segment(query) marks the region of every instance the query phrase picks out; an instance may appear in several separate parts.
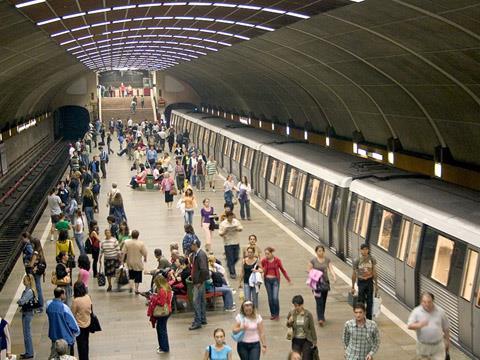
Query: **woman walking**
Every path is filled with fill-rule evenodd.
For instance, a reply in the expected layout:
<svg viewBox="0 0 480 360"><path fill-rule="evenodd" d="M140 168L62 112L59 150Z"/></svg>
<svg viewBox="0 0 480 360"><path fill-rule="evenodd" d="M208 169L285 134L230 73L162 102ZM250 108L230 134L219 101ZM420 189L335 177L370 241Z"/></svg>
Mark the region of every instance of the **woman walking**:
<svg viewBox="0 0 480 360"><path fill-rule="evenodd" d="M223 186L224 188L224 197L225 203L229 205L229 206L232 212L234 208L233 200L235 187L233 176L232 174L229 174L226 179Z"/></svg>
<svg viewBox="0 0 480 360"><path fill-rule="evenodd" d="M256 279L258 275L255 273L261 274L263 270L260 264L259 258L255 256L255 249L252 247L248 247L246 251L247 256L243 260L242 266L242 270L240 278L239 288L243 287L245 299L252 301L256 308L258 308L258 295L259 285Z"/></svg>
<svg viewBox="0 0 480 360"><path fill-rule="evenodd" d="M213 156L210 156L206 165L207 181L209 185L209 190L215 192L215 176L218 172L217 168L217 164Z"/></svg>
<svg viewBox="0 0 480 360"><path fill-rule="evenodd" d="M250 200L251 186L248 182L247 176L242 176L241 181L237 184L238 194L238 198L240 205L240 215L242 220L251 220L250 211Z"/></svg>
<svg viewBox="0 0 480 360"><path fill-rule="evenodd" d="M165 202L167 206L167 209L172 209L172 206L175 193L176 194L174 181L169 172L165 172L163 180L161 182L160 187L162 191L164 194Z"/></svg>
<svg viewBox="0 0 480 360"><path fill-rule="evenodd" d="M279 320L280 307L279 302L280 273L280 270L290 285L291 281L281 261L278 257L274 256L274 249L271 247L267 247L264 252L265 256L262 260L261 263L264 273L264 279L265 287L267 292L268 300L271 316L270 320Z"/></svg>
<svg viewBox="0 0 480 360"><path fill-rule="evenodd" d="M215 329L213 334L214 336L215 344L207 346L204 356L203 360L232 360L232 348L225 344L225 331L221 328Z"/></svg>
<svg viewBox="0 0 480 360"><path fill-rule="evenodd" d="M292 302L294 309L290 311L287 317L287 327L292 328L292 350L302 355L302 360L313 360L316 346L317 339L316 335L315 324L313 316L308 310L304 309L304 299L300 294L293 297Z"/></svg>
<svg viewBox="0 0 480 360"><path fill-rule="evenodd" d="M244 335L242 340L237 343L237 351L241 360L259 360L261 353L265 353L267 349L266 339L263 321L261 315L257 313L254 305L251 301L247 300L242 303L240 312L235 319L236 323L233 329L234 335L244 330Z"/></svg>
<svg viewBox="0 0 480 360"><path fill-rule="evenodd" d="M320 326L323 327L325 322L325 313L326 303L328 295L330 288L330 276L336 283L336 276L330 259L325 256L325 248L321 245L317 245L315 249L316 256L308 263L307 270L309 273L313 268L322 272L322 276L320 280L322 284L322 288L318 292L314 292L316 304L317 315L317 319Z"/></svg>
<svg viewBox="0 0 480 360"><path fill-rule="evenodd" d="M156 327L158 344L157 353L160 354L169 352L169 344L167 328L167 322L172 310L171 306L173 294L172 290L165 277L158 275L154 281L156 290L156 294L152 295L150 298L149 306L147 312L153 327Z"/></svg>
<svg viewBox="0 0 480 360"><path fill-rule="evenodd" d="M185 206L185 215L184 213L185 220L185 224L193 224L193 222L194 210L197 205L196 203L196 199L191 188L187 188L184 195L182 199L182 202Z"/></svg>
<svg viewBox="0 0 480 360"><path fill-rule="evenodd" d="M213 225L213 221L212 217L214 216L214 208L210 205L210 201L207 197L203 201L203 207L201 210L201 225L204 231L205 235L205 248L208 254L210 252L212 247Z"/></svg>
<svg viewBox="0 0 480 360"><path fill-rule="evenodd" d="M40 241L38 238L34 238L30 241L33 247L33 255L31 261L38 299L38 307L35 311L39 313L43 312L44 300L42 288L42 278L45 273L46 267L46 262L42 246Z"/></svg>
<svg viewBox="0 0 480 360"><path fill-rule="evenodd" d="M177 158L176 163L174 170L176 181L177 187L179 192L182 193L184 189L185 177L186 176L184 167L179 159L178 160Z"/></svg>
<svg viewBox="0 0 480 360"><path fill-rule="evenodd" d="M74 298L71 309L80 329L80 333L76 338L79 360L89 360L89 327L91 322L92 304L91 298L87 293L87 288L82 281L77 281L74 286Z"/></svg>
<svg viewBox="0 0 480 360"><path fill-rule="evenodd" d="M16 303L21 307L22 317L22 323L24 340L24 344L25 352L20 355L20 359L34 359L34 351L31 330L31 324L33 317L34 313L33 312L36 304L37 298L37 294L35 285L35 281L33 275L28 274L23 277L23 284L25 288L22 293L21 297Z"/></svg>
<svg viewBox="0 0 480 360"><path fill-rule="evenodd" d="M130 231L128 225L126 221L122 221L119 226L118 232L117 235L120 248L121 249L123 249L124 241L131 238Z"/></svg>
<svg viewBox="0 0 480 360"><path fill-rule="evenodd" d="M89 225L89 240L91 244L92 251L92 255L93 265L92 263L93 271L93 277L96 278L98 273L98 262L100 251L100 242L98 222L94 219Z"/></svg>
<svg viewBox="0 0 480 360"><path fill-rule="evenodd" d="M100 257L99 261L101 262L104 256L104 267L105 275L107 278L108 283L107 292L112 291L112 277L115 277L116 271L118 269L120 261L119 262L121 251L117 239L113 237L110 230L106 228L105 233L105 239L101 242L100 249Z"/></svg>
<svg viewBox="0 0 480 360"><path fill-rule="evenodd" d="M86 188L83 195L82 204L83 212L84 212L87 219L87 222L90 223L94 220L94 216L95 200L94 195L91 189L90 188Z"/></svg>

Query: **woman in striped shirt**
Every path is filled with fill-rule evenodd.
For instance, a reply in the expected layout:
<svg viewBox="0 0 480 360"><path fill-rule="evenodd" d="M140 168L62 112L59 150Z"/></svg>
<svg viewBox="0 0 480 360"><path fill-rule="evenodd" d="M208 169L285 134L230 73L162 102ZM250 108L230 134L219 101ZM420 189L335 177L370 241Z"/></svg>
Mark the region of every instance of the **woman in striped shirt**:
<svg viewBox="0 0 480 360"><path fill-rule="evenodd" d="M101 262L103 257L105 258L104 260L105 276L107 277L108 285L107 291L110 292L112 289L111 279L115 276L116 271L119 266L120 249L119 244L116 238L112 237L111 231L107 228L105 231L105 239L101 242L100 249L100 257L99 261Z"/></svg>
<svg viewBox="0 0 480 360"><path fill-rule="evenodd" d="M217 164L213 156L210 156L210 157L206 165L207 179L207 180L209 184L209 190L215 192L215 183L214 179L216 174L217 174Z"/></svg>

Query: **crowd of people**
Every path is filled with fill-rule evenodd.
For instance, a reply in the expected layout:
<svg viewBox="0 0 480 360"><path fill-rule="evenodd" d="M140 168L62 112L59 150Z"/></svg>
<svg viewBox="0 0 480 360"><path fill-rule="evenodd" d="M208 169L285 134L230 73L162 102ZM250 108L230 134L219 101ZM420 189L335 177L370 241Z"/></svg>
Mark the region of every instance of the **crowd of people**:
<svg viewBox="0 0 480 360"><path fill-rule="evenodd" d="M216 298L222 298L224 312L238 312L230 330L216 328L213 333L214 343L202 349L205 360L232 360L232 347L227 344L227 332L237 343L236 350L241 360L257 360L267 351L269 338L259 308L260 287L265 287L271 321L280 321L280 286L281 274L289 284L292 280L272 246L260 248L255 234L243 235L252 216L250 207L251 185L245 176L238 183L230 173L223 183L223 209L219 214L205 192L214 192L218 170L214 158L207 159L201 149L189 141L188 131L176 134L173 128L166 128L164 124L145 121L140 124L112 119L108 125L107 147L105 147L105 126L96 120L84 138L69 146L71 172L48 194L48 206L52 224L50 240L55 241L56 265L51 272L51 282L54 288L52 300L46 301L41 281L47 273L47 262L40 240L27 233L22 234L25 274L23 282L25 288L18 303L21 308L25 350L20 359L34 358L31 325L34 314L47 312L51 353L49 359L63 359L74 355L74 344L80 360L89 359L89 336L101 328L93 310L93 301L89 294L91 276L95 278L99 288L106 286L106 292L120 291L126 286L130 292L147 298L147 315L158 336L157 353L169 353L168 321L173 311L183 311L189 302L193 308L193 318L189 331L201 330L207 323L207 306L215 306ZM121 191L115 182L105 196L108 215L104 229L100 230L98 215L101 179L106 178L112 139L115 133L119 143L118 157L126 154L133 163L131 171L136 171L129 185L136 189L148 175L153 175L159 191L163 192L167 210L171 210L173 201L184 216L183 239L170 245L169 257L158 247L153 253L158 265L153 269L144 269L149 255L139 230L130 230ZM304 307L304 298L298 294L291 299L292 308L286 315L286 331L292 350L288 359L318 360L317 328L326 326L326 306L331 284L337 281L334 267L323 246L317 245L314 256L306 266L309 286L316 303L316 315ZM375 258L369 254L368 245L362 244L360 257L353 262L352 293L358 292L357 302L353 304L353 319L346 322L341 336L347 360L372 360L380 347L380 337L377 324L373 318L373 301L378 290ZM442 309L433 303L433 294L422 294L422 304L413 311L407 325L418 334L417 354L443 360L448 349L448 321ZM0 325L2 359L11 355L8 325L2 318ZM147 291L140 290L144 274L152 277ZM204 245L195 233L195 219L204 233ZM222 239L223 251L218 252L219 246L214 246L215 233ZM195 214L199 201L202 207L199 214ZM234 213L239 206L240 220ZM97 144L96 134L103 140ZM241 303L237 310L236 296Z"/></svg>

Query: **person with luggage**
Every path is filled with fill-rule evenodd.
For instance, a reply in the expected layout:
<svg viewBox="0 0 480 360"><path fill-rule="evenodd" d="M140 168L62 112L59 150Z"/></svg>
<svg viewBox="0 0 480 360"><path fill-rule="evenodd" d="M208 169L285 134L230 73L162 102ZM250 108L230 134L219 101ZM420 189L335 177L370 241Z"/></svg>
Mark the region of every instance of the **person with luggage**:
<svg viewBox="0 0 480 360"><path fill-rule="evenodd" d="M360 246L360 257L354 260L352 266L353 269L352 274L352 286L351 291L353 295L355 291L355 282L357 282L358 290L358 302L366 304L366 317L370 320L372 319L373 301L374 295L377 296L378 290L378 285L376 265L376 259L369 254L369 245L365 243Z"/></svg>
<svg viewBox="0 0 480 360"><path fill-rule="evenodd" d="M43 312L44 300L42 288L42 278L44 277L47 266L42 246L40 241L38 238L34 238L30 241L33 247L33 255L31 261L32 272L34 277L37 292L38 302L38 308L34 310L37 314Z"/></svg>
<svg viewBox="0 0 480 360"><path fill-rule="evenodd" d="M260 284L257 279L262 276L263 270L260 263L260 259L255 256L254 248L248 247L246 252L247 256L243 259L242 266L242 270L239 279L239 288L242 289L243 288L245 299L252 301L256 308L258 308L258 293Z"/></svg>
<svg viewBox="0 0 480 360"><path fill-rule="evenodd" d="M104 258L104 267L105 275L107 278L108 283L107 292L112 292L112 277L115 277L117 268L119 267L119 260L121 253L120 248L118 242L116 238L112 236L110 229L105 229L105 239L101 242L100 247L100 256L99 261L101 262Z"/></svg>

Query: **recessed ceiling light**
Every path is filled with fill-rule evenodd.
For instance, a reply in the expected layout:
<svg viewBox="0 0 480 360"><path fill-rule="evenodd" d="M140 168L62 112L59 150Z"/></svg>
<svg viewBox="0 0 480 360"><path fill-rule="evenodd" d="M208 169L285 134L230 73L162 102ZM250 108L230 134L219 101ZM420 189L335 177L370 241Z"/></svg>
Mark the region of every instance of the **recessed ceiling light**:
<svg viewBox="0 0 480 360"><path fill-rule="evenodd" d="M37 4L42 3L43 3L47 0L31 0L33 1L29 1L22 3L16 4L15 7L17 8L21 8Z"/></svg>

